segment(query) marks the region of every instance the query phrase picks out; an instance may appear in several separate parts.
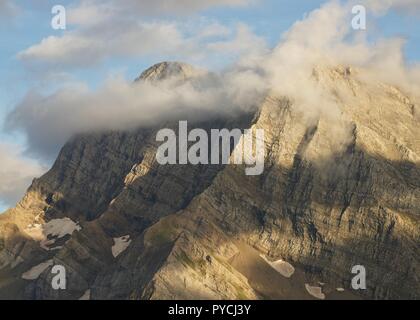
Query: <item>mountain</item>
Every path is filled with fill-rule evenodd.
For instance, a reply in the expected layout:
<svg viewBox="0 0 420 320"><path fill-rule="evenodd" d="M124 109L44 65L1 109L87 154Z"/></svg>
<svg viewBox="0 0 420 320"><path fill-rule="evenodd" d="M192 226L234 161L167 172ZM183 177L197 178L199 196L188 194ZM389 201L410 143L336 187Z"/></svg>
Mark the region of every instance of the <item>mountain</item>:
<svg viewBox="0 0 420 320"><path fill-rule="evenodd" d="M0 216L0 298L13 299L314 299L418 299L420 295L419 269L420 253L420 142L418 103L394 86L365 80L358 75L364 71L346 67L314 68L313 80L331 94L341 113L337 116L326 112L310 116L294 99L270 93L255 111L229 117L216 117L189 125L190 129L202 128L208 131L215 128L265 129L265 170L261 176L246 176L242 165L159 165L156 160L156 132L163 127L177 128L177 122L167 122L153 127L123 132L92 133L76 136L64 146L50 171L34 181L19 204ZM175 75L187 82L195 73L192 67L178 63L161 63L145 71L137 81L158 81ZM67 290L54 290L51 285L53 265L62 265L66 268ZM361 265L366 269L366 290L352 290L352 266Z"/></svg>

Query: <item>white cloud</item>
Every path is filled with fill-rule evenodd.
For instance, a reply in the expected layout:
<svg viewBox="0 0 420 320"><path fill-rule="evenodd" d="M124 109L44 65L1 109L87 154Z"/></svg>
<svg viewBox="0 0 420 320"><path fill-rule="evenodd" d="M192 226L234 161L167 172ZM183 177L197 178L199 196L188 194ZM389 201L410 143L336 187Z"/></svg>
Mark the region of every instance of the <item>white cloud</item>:
<svg viewBox="0 0 420 320"><path fill-rule="evenodd" d="M235 37L228 41L224 40L212 42L207 44L206 47L212 54L216 53L220 53L234 56L241 55L252 55L259 54L263 53L266 49L266 44L264 40L253 33L247 25L243 24L238 24Z"/></svg>
<svg viewBox="0 0 420 320"><path fill-rule="evenodd" d="M24 193L29 186L33 178L40 176L44 171L45 169L35 161L22 156L19 146L0 143L0 199L8 205L13 206L24 194Z"/></svg>
<svg viewBox="0 0 420 320"><path fill-rule="evenodd" d="M265 40L255 35L249 28L242 24L230 27L213 22L204 22L200 28L178 22L161 21L147 22L122 21L118 23L107 25L101 28L97 26L66 33L62 36L51 36L19 53L18 57L26 64L33 66L41 65L44 74L49 68L58 69L93 66L110 58L121 57L133 57L137 58L153 56L157 60L186 60L192 63L198 64L215 65L221 61L230 61L243 54L260 51L266 48Z"/></svg>
<svg viewBox="0 0 420 320"><path fill-rule="evenodd" d="M259 75L249 70L227 72L222 75L209 74L203 71L198 71L189 82L181 81L176 77L157 83L128 81L120 77L108 79L98 90L92 91L82 84L64 88L48 96L41 95L35 92L30 92L8 117L6 125L9 130L21 130L25 132L32 154L54 156L56 152L73 134L93 131L110 130L124 130L131 129L141 126L148 126L163 120L181 117L192 119L209 116L215 114L231 113L253 107L253 103L258 96L262 96L266 91L265 83Z"/></svg>
<svg viewBox="0 0 420 320"><path fill-rule="evenodd" d="M206 117L210 112L229 113L250 108L270 89L279 94L292 98L307 115L317 117L321 112L337 119L341 114L333 98L314 82L311 76L314 67L325 66L350 65L363 68L372 80L393 84L418 97L420 90L420 65L406 65L403 53L404 40L398 39L378 39L373 44L366 41L365 34L351 29L351 10L349 6L333 1L312 12L302 20L297 22L284 35L277 47L268 52L264 41L252 33L246 26L239 24L235 29L210 21L203 21L199 28L178 22L162 21L124 21L123 17L101 7L100 12L88 13L92 8L82 7L72 22L79 24L80 28L65 33L62 37L50 37L22 52L19 57L29 63L38 62L71 66L82 66L111 57L151 55L160 60L159 55L177 55L190 61L201 61L215 56L222 57L238 58L238 63L219 75L201 75L192 82L182 83L169 81L156 85L145 83L134 83L121 78L108 79L98 90L91 90L84 84L67 86L50 95L29 92L8 117L6 126L11 130L22 130L26 135L30 151L39 156L54 156L57 150L74 134L96 130L129 129L177 117ZM23 157L16 147L0 144L0 198L11 204L20 198L32 178L44 171L40 165ZM367 0L377 12L383 13L391 8L416 10L418 1L383 1ZM164 2L156 1L149 10Z"/></svg>
<svg viewBox="0 0 420 320"><path fill-rule="evenodd" d="M62 70L67 67L85 67L99 63L109 58L122 57L134 57L138 58L152 55L156 59L188 60L194 63L198 63L210 60L213 53L219 53L222 48L231 56L242 54L244 50L248 50L261 45L262 41L243 25L231 26L222 25L216 21L208 21L203 18L177 19L168 13L189 13L213 6L244 6L256 0L228 0L206 1L184 0L179 1L169 0L141 1L128 0L123 2L113 0L107 1L85 0L74 6L69 6L67 10L68 24L75 26L61 36L50 36L22 51L17 56L29 66L39 66L44 74L50 68ZM150 14L157 14L151 19Z"/></svg>
<svg viewBox="0 0 420 320"><path fill-rule="evenodd" d="M241 59L226 72L216 77L210 76L203 77L195 82L182 84L169 82L158 85L133 83L123 79L109 79L99 90L91 91L84 85L64 88L49 96L30 92L8 117L8 128L21 129L26 133L31 151L40 154L51 154L75 133L93 130L127 129L185 115L206 117L209 112L232 112L249 108L269 89L281 95L285 95L295 100L296 104L310 117L317 118L321 112L336 120L341 113L333 96L312 80L314 67L335 67L339 65L362 67L373 80L393 84L414 95L420 92L420 67L406 64L403 57L403 43L401 39L379 39L373 44L366 40L363 33L351 29L351 7L333 1L312 12L304 19L295 23L289 31L285 33L279 45L268 53L264 43L250 32L246 27L239 25L232 37L225 41L218 39L204 44L207 55L240 53ZM226 29L209 24L209 29L202 29L189 38L182 35L176 25L157 25L152 28L168 28L166 33L174 35L165 49L177 47L191 56L200 54L196 49L197 40L221 34L230 34ZM99 41L111 45L112 54L141 54L144 49L135 42L137 32L133 29L119 39L113 39L112 31L103 31L107 36ZM67 52L55 51L44 44L42 49L53 53L55 58L66 56ZM88 48L81 50L77 44L69 59L80 49L82 56L93 57ZM94 52L107 49L98 44ZM82 36L89 37L89 32L84 32ZM71 40L75 43L84 43Z"/></svg>
<svg viewBox="0 0 420 320"><path fill-rule="evenodd" d="M103 29L97 33L92 30L88 30L80 32L70 32L60 37L55 36L51 36L42 40L39 44L33 46L20 53L19 57L27 63L35 63L39 62L51 66L57 66L61 68L77 66L86 66L100 62L108 57L123 56L138 56L151 54L157 52L161 54L170 53L177 53L188 40L184 38L173 23L139 23L131 24L126 27L121 23L116 26L111 28Z"/></svg>
<svg viewBox="0 0 420 320"><path fill-rule="evenodd" d="M312 110L316 115L320 112L328 112L332 114L340 114L332 96L326 95L322 89L314 85L311 77L314 67L325 67L350 66L363 68L365 73L370 75L372 80L392 84L413 95L418 95L420 87L420 67L415 65L407 65L404 59L403 49L404 41L398 38L378 39L372 44L366 38L366 34L352 29L350 24L351 18L351 7L333 1L312 12L304 19L295 23L291 29L285 33L281 42L270 55L263 57L258 65L267 72L272 89L282 95L294 97L302 108L309 114Z"/></svg>

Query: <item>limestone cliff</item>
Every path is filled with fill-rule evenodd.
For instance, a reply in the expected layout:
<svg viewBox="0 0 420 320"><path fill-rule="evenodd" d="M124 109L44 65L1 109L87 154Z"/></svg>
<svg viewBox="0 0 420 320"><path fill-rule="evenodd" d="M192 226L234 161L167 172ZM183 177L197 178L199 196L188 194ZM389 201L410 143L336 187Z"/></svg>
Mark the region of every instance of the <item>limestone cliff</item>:
<svg viewBox="0 0 420 320"><path fill-rule="evenodd" d="M0 217L0 298L45 299L147 299L311 299L310 286L320 286L327 299L344 298L419 298L420 224L420 150L417 102L396 88L385 84L364 82L353 69L337 67L315 69L313 76L334 98L339 114L325 112L309 113L290 98L271 93L255 111L241 116L216 118L193 125L208 130L215 128L265 129L265 170L261 176L246 176L241 165L159 165L156 161L156 131L163 126L176 128L176 123L166 123L155 127L126 132L107 132L76 136L64 146L51 170L33 183L20 203ZM163 63L146 70L137 81L157 81L176 75L186 81L195 73L191 67L176 63ZM353 265L364 265L367 271L367 290L353 291L350 285ZM67 290L52 290L52 264L64 265L67 271ZM295 268L290 279L273 267L281 259ZM116 249L117 243L127 243Z"/></svg>

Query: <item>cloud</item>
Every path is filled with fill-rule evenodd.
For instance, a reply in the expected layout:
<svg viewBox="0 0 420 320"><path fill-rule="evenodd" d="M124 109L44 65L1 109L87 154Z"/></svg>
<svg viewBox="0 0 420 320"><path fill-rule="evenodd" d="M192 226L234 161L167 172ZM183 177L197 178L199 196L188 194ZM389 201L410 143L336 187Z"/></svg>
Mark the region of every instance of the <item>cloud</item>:
<svg viewBox="0 0 420 320"><path fill-rule="evenodd" d="M313 86L311 76L315 67L323 67L350 66L362 68L365 74L369 74L376 81L384 82L399 87L413 95L418 95L420 87L420 69L418 65L408 65L404 58L404 40L399 38L376 39L375 42L370 42L365 32L358 31L351 28L351 6L343 5L336 1L332 1L312 12L304 19L295 23L289 31L284 34L282 40L270 55L263 57L259 64L267 73L274 90L285 95L296 97L303 105L307 104L316 105L312 101L320 102L319 95L323 91ZM319 105L332 105L325 100ZM313 97L318 94L318 98Z"/></svg>
<svg viewBox="0 0 420 320"><path fill-rule="evenodd" d="M157 52L163 55L174 53L183 48L182 44L187 44L188 39L184 39L182 35L174 24L163 22L159 23L137 23L128 25L121 23L114 27L104 28L97 32L93 30L88 30L80 32L70 32L60 37L55 36L51 36L42 40L39 44L33 46L20 53L18 56L27 63L35 63L40 62L46 65L55 66L61 68L79 66L80 67L96 64L102 61L108 57L123 56L139 56L151 54Z"/></svg>
<svg viewBox="0 0 420 320"><path fill-rule="evenodd" d="M265 40L264 40L253 33L247 25L243 24L238 24L236 33L235 37L230 40L226 41L226 40L211 42L205 45L208 51L213 54L217 52L234 56L241 55L254 55L262 52L267 50Z"/></svg>
<svg viewBox="0 0 420 320"><path fill-rule="evenodd" d="M294 24L283 36L279 44L272 50L268 50L264 41L253 33L246 25L239 24L232 28L213 21L201 21L200 28L174 21L150 21L118 20L122 17L103 7L95 14L88 13L87 7L83 8L85 15L80 10L73 22L81 27L62 36L48 38L21 53L20 58L27 62L43 62L58 66L87 66L93 61L104 60L110 57L152 55L159 60L159 54L186 57L188 61L201 61L216 56L237 61L218 74L200 71L190 81L182 82L175 78L159 83L134 83L121 77L107 79L98 89L93 90L83 83L65 86L48 96L35 91L30 91L7 117L6 130L20 130L26 135L29 153L37 157L52 159L60 147L73 135L93 131L116 130L127 130L142 126L147 126L173 118L206 118L212 114L232 114L255 107L269 90L294 100L294 107L304 112L308 119L315 119L322 115L331 120L331 129L338 145L348 138L346 129L339 120L341 116L340 108L332 94L313 79L314 70L339 66L354 66L363 69L366 81L383 82L395 85L418 98L420 90L420 66L416 64L407 65L403 55L404 40L399 38L369 40L366 33L351 29L351 3L342 5L337 1L331 1ZM0 188L0 198L6 198L10 204L18 198L33 177L43 171L38 164L27 160L11 146L0 145L0 178L3 183ZM378 2L368 0L377 14L383 14L389 9L414 10L419 6L413 1L398 1ZM164 3L158 1L147 10L153 11L153 6Z"/></svg>
<svg viewBox="0 0 420 320"><path fill-rule="evenodd" d="M333 77L341 78L338 74L352 73L350 79L360 81L360 86L370 90L382 87L382 83L393 85L412 98L411 102L420 101L420 65L408 64L404 58L404 40L399 38L375 38L374 42L370 41L367 32L352 29L351 22L353 16L350 3L344 4L338 1L330 1L307 15L301 20L296 22L288 31L284 33L280 42L271 52L253 60L254 68L263 74L268 88L277 96L285 96L292 101L291 107L298 111L309 126L317 124L320 119L322 123L326 123L327 137L323 143L329 143L329 148L323 150L323 156L317 155L313 159L318 164L324 163L334 153L343 151L353 139L354 128L344 110L344 106L357 104L354 99L354 93L346 86L340 87L340 81L332 81Z"/></svg>
<svg viewBox="0 0 420 320"><path fill-rule="evenodd" d="M0 0L0 18L5 19L5 18L9 18L16 15L18 12L18 7L12 1L8 0Z"/></svg>
<svg viewBox="0 0 420 320"><path fill-rule="evenodd" d="M78 133L108 130L128 130L141 126L150 126L158 122L181 117L192 120L217 114L231 113L251 108L258 97L264 96L266 88L263 79L257 74L249 70L227 72L219 75L196 70L189 81L181 81L176 75L158 83L146 82L132 82L119 77L110 78L97 90L93 91L88 89L84 84L75 85L61 89L48 97L35 92L30 92L8 117L6 123L6 130L21 130L25 132L29 146L29 152L37 156L54 157L57 151L70 137Z"/></svg>
<svg viewBox="0 0 420 320"><path fill-rule="evenodd" d="M134 83L121 78L108 79L98 90L91 90L84 84L71 87L65 87L50 95L43 95L36 92L30 92L8 117L7 124L9 129L21 130L26 133L31 153L52 156L68 138L77 133L95 130L124 130L186 115L206 117L210 112L227 113L231 114L258 105L258 101L270 90L279 95L287 96L295 101L295 107L300 108L309 119L315 119L321 115L331 119L331 123L336 125L338 130L342 130L340 121L341 111L334 96L313 78L314 70L318 68L325 69L341 66L352 66L362 68L366 77L373 81L393 84L414 96L420 92L420 66L406 64L403 53L404 42L400 39L376 39L375 43L368 42L366 33L351 29L351 4L343 5L337 1L332 1L315 10L293 25L283 36L279 44L272 51L267 51L265 44L252 34L246 26L239 25L235 34L229 41L217 40L205 43L204 48L210 55L242 52L237 62L219 74L207 74L185 83L170 81L157 85L148 83ZM174 32L172 47L183 46L182 50L190 55L197 54L193 39L228 33L223 27L209 25L204 33L197 32L192 38L185 38L176 32L177 28L168 26L167 33ZM131 44L136 41L129 32L116 41L110 36L105 39L113 53L123 50L125 54L143 49ZM90 56L89 47L85 47L82 55ZM340 133L344 141L346 134ZM75 48L83 47L83 43Z"/></svg>
<svg viewBox="0 0 420 320"><path fill-rule="evenodd" d="M254 52L266 47L265 40L257 36L245 24L239 24L232 26L226 26L214 21L196 20L192 23L179 21L126 19L125 16L112 14L109 18L98 18L95 23L91 22L71 31L66 32L61 36L51 36L19 53L18 58L30 67L37 67L45 73L49 70L62 70L66 68L84 68L95 65L112 58L131 57L139 58L152 56L156 59L163 60L187 60L192 63L212 65L220 61L229 61L248 52Z"/></svg>
<svg viewBox="0 0 420 320"><path fill-rule="evenodd" d="M34 177L41 175L46 170L35 161L22 156L19 146L0 143L0 182L1 180L0 189L0 198L6 205L13 206L23 195Z"/></svg>
<svg viewBox="0 0 420 320"><path fill-rule="evenodd" d="M51 70L80 67L84 68L95 65L111 58L122 57L134 57L138 58L152 55L157 59L188 60L197 63L211 60L212 54L220 54L222 49L226 49L231 58L255 47L259 47L263 41L256 36L242 24L235 26L226 26L214 21L196 18L192 20L176 19L179 14L188 14L212 7L219 6L244 6L256 2L256 0L214 0L210 1L182 0L166 0L144 1L133 0L119 1L110 0L106 1L84 0L75 5L67 7L67 23L74 26L60 36L49 36L17 54L18 58L31 68L37 68L45 73Z"/></svg>

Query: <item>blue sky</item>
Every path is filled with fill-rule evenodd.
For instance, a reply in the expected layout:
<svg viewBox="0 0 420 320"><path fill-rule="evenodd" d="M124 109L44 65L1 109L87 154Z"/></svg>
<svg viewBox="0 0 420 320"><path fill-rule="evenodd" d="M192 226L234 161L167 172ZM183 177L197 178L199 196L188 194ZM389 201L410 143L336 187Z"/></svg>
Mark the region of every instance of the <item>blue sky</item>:
<svg viewBox="0 0 420 320"><path fill-rule="evenodd" d="M45 94L51 93L61 87L77 82L84 82L92 89L98 88L110 74L121 74L127 79L131 80L137 77L141 71L152 64L161 60L170 60L180 58L176 51L162 52L152 52L137 55L111 54L96 63L84 65L74 65L66 60L61 69L59 62L53 69L47 64L32 63L30 59L19 59L18 54L35 45L50 36L59 37L76 30L82 26L71 23L66 31L53 30L50 25L52 15L51 8L57 1L44 0L34 5L34 1L14 1L0 0L0 32L0 122L4 124L6 117L21 101L29 91L35 90ZM241 6L209 6L201 9L191 10L174 14L170 12L163 15L151 14L139 15L138 20L148 22L164 21L181 25L187 37L189 32L193 34L206 26L217 24L233 30L240 24L246 25L254 35L265 40L270 49L280 41L281 35L298 20L327 1L309 0L260 0L253 4ZM420 57L420 44L419 15L407 11L398 7L401 1L395 0L396 10L390 10L373 18L373 13L368 11L368 19L369 27L367 31L372 42L381 37L399 36L406 40L404 52L408 62L417 62ZM10 150L15 148L19 166L12 167L17 170L24 165L24 161L30 161L29 172L43 170L51 165L51 160L30 157L25 151L27 140L23 131L5 129L0 132L0 143L8 144ZM224 52L214 58L204 57L199 63L209 67L222 68L229 59L235 59L235 54L228 56ZM0 188L0 211L13 204L10 199L5 199ZM67 8L78 7L80 1L60 1L60 4ZM189 60L188 54L183 54L182 58L188 62L198 62L194 59ZM26 182L30 183L28 175L22 175ZM22 192L21 188L15 192ZM12 162L10 158L6 161Z"/></svg>

